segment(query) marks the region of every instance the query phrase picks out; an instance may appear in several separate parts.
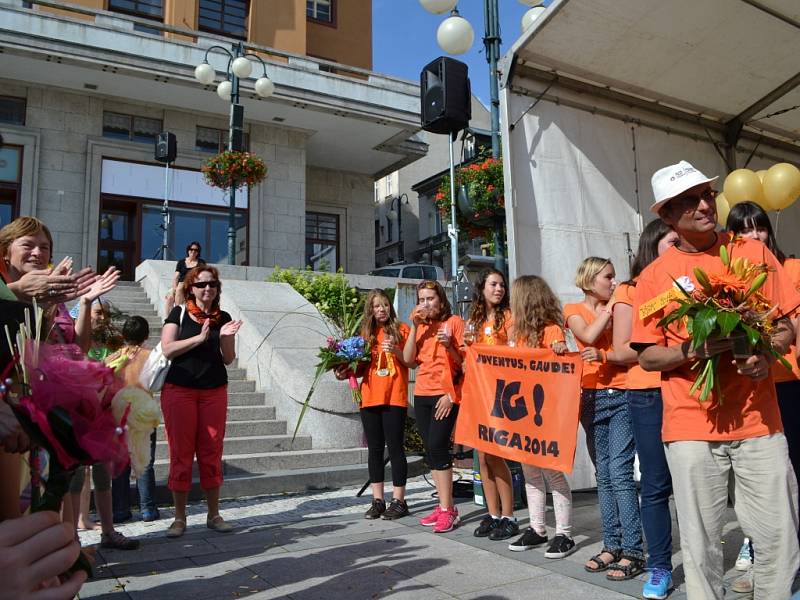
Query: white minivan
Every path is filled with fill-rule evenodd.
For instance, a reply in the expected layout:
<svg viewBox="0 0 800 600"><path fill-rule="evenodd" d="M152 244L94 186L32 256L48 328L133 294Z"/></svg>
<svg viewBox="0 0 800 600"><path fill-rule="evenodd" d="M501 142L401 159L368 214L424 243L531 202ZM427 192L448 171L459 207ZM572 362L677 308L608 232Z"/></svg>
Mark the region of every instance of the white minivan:
<svg viewBox="0 0 800 600"><path fill-rule="evenodd" d="M445 274L442 268L434 265L414 263L416 264L402 264L390 265L373 270L367 274L377 276L401 278L436 280L445 281Z"/></svg>

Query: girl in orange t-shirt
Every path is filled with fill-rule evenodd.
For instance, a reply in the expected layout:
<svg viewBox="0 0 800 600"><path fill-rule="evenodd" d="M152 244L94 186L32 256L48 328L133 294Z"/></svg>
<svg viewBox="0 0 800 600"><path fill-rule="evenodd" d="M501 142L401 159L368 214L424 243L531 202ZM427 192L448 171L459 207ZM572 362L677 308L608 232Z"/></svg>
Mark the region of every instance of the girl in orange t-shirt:
<svg viewBox="0 0 800 600"><path fill-rule="evenodd" d="M566 323L576 338L583 360L590 362L584 367L581 404L581 422L584 428L590 455L595 465L604 543L602 551L587 561L585 569L591 572L610 570L606 577L611 580L631 579L641 573L645 567L639 505L633 470L635 454L633 429L626 399L624 361L612 348L612 295L616 286L614 267L610 260L591 256L582 262L576 274L576 284L585 294L583 302L564 306Z"/></svg>
<svg viewBox="0 0 800 600"><path fill-rule="evenodd" d="M457 388L461 375L464 324L461 318L453 315L444 289L438 282L427 280L417 285L417 305L411 314L412 326L403 353L406 364L417 364L414 400L416 422L424 443L428 463L431 469L439 499L439 503L431 514L420 520L423 526L432 526L435 533L441 533L452 530L460 520L453 502L452 483L452 459L450 453L450 441L458 412L458 393Z"/></svg>
<svg viewBox="0 0 800 600"><path fill-rule="evenodd" d="M546 543L548 539L545 525L546 489L551 488L556 524L556 535L544 554L546 558L565 558L577 549L571 535L572 498L570 487L562 472L522 463L530 521L530 525L518 540L509 545L511 551L524 551ZM567 351L563 329L563 317L559 301L546 282L541 277L529 275L517 278L513 283L511 298L511 310L513 322L511 337L516 345L551 349L558 355Z"/></svg>
<svg viewBox="0 0 800 600"><path fill-rule="evenodd" d="M639 274L660 255L679 242L679 235L659 218L645 226L640 238L637 253L631 269L631 280L621 284L615 289L613 311L613 344L616 356L628 363L626 387L628 408L630 414L641 473L641 518L648 549L648 577L643 593L655 598L665 594L672 586L672 520L669 508L669 498L672 492L671 478L662 440L663 405L661 391L661 372L645 372L639 365L637 352L629 346L635 317L633 296Z"/></svg>
<svg viewBox="0 0 800 600"><path fill-rule="evenodd" d="M773 365L771 371L775 386L784 433L787 441L789 456L796 477L800 480L800 405L797 400L800 395L800 372L797 351L800 344L794 343L784 357L793 366L791 371L777 361ZM761 241L780 261L795 287L800 291L800 260L786 257L779 247L768 215L760 206L752 202L742 202L731 208L726 224L726 229L735 235ZM740 557L752 556L752 546L747 537L739 553ZM792 321L796 331L800 332L797 316ZM750 577L749 573L742 577Z"/></svg>
<svg viewBox="0 0 800 600"><path fill-rule="evenodd" d="M496 345L506 345L508 341L508 328L510 321L509 299L506 280L503 273L494 269L487 269L482 271L475 289L469 317L465 327L465 340L466 344L477 343ZM475 537L487 537L495 541L507 539L518 534L519 530L514 514L513 503L513 493L511 473L504 458L477 451L481 478L488 512L474 531Z"/></svg>
<svg viewBox="0 0 800 600"><path fill-rule="evenodd" d="M373 495L372 504L365 514L366 519L397 519L409 514L405 498L405 489L407 477L407 461L404 449L404 434L408 403L408 366L401 353L409 334L409 327L399 321L389 298L382 289L373 289L366 296L360 335L370 343L372 359L365 370L361 386L362 400L360 414L368 444L368 469ZM384 447L388 447L393 484L392 499L387 509L384 497ZM337 377L346 378L348 374L346 368L337 370Z"/></svg>

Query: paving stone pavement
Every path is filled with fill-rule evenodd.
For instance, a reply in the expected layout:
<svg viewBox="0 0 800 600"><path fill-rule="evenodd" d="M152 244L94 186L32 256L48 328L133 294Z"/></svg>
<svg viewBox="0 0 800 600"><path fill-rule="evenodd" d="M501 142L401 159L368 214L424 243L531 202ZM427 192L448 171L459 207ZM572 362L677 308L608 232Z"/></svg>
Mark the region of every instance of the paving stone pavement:
<svg viewBox="0 0 800 600"><path fill-rule="evenodd" d="M574 492L573 533L580 549L565 560L545 560L542 548L520 553L507 550L507 543L476 538L471 534L484 512L467 498L458 502L464 524L453 532L438 535L418 524L418 517L428 513L435 504L432 488L422 476L409 480L407 496L412 516L396 521L366 520L362 517L369 503L369 491L363 498L355 498L356 488L299 494L270 496L223 502L221 514L237 528L233 533L222 534L206 529L204 505L190 506L187 533L181 538L170 540L163 535L173 516L171 508L161 509L161 521L146 523L136 521L116 526L123 534L142 540L138 551L97 550L96 578L84 585L79 597L108 600L141 599L190 600L236 598L311 600L369 600L383 598L418 600L456 599L479 600L555 599L610 600L640 597L644 576L628 582L608 582L604 575L585 572L582 564L601 549L602 542L596 496L593 492ZM742 537L730 508L722 541L726 568L732 568ZM669 596L673 600L686 599L676 527L674 531L675 591ZM80 532L83 545L99 543L99 532ZM516 510L522 527L527 526L527 510ZM728 582L740 574L730 569L725 577ZM748 596L728 594L737 600ZM553 522L550 506L547 521Z"/></svg>

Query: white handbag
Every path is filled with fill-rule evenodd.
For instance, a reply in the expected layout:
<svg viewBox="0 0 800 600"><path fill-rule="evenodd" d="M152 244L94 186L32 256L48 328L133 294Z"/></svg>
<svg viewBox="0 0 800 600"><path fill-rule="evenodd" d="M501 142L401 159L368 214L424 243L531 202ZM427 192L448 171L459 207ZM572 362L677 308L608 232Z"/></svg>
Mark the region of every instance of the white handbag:
<svg viewBox="0 0 800 600"><path fill-rule="evenodd" d="M151 352L142 368L139 378L139 383L146 389L153 393L160 391L166 379L172 361L165 356L162 350L161 342L159 342ZM182 305L179 321L178 335L180 335L181 328L186 308Z"/></svg>

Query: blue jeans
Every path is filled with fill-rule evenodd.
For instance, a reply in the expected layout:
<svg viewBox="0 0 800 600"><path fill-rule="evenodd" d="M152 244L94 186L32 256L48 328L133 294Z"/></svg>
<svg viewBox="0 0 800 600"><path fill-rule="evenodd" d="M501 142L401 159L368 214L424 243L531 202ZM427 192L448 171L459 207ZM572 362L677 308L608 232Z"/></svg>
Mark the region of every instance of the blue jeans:
<svg viewBox="0 0 800 600"><path fill-rule="evenodd" d="M627 390L628 406L632 422L636 448L639 457L641 476L641 518L648 551L648 568L658 568L672 571L672 522L669 506L669 498L672 492L672 484L661 435L663 411L661 392L659 388Z"/></svg>
<svg viewBox="0 0 800 600"><path fill-rule="evenodd" d="M643 558L642 532L638 496L633 474L635 450L633 431L625 390L619 389L599 389L590 394L585 389L582 398L582 411L581 420L588 433L590 453L594 452L598 494L603 532L604 548L613 551L621 549L626 556L634 558Z"/></svg>
<svg viewBox="0 0 800 600"><path fill-rule="evenodd" d="M137 480L137 485L139 496L139 506L141 511L155 512L156 508L155 499L155 492L154 463L156 440L156 430L151 433L150 442L150 461L144 472ZM113 510L116 519L121 519L130 515L130 477L131 469L129 465L122 473L113 480L112 494Z"/></svg>

